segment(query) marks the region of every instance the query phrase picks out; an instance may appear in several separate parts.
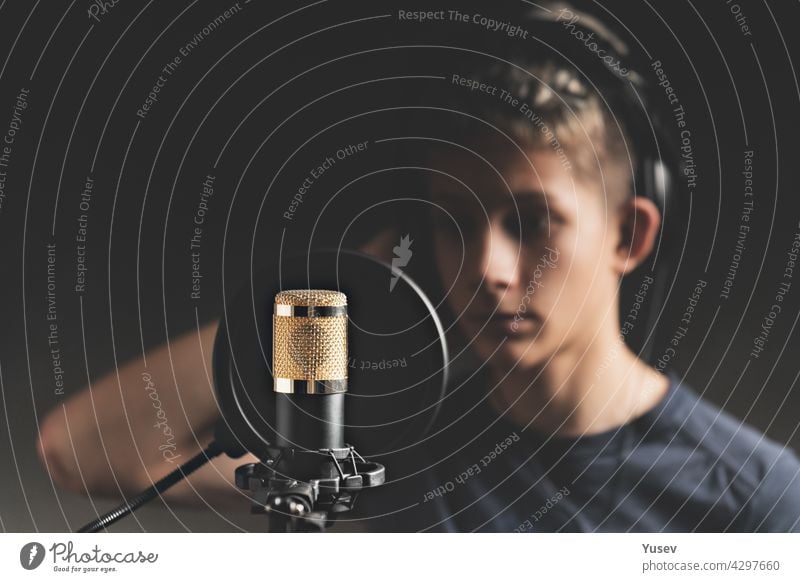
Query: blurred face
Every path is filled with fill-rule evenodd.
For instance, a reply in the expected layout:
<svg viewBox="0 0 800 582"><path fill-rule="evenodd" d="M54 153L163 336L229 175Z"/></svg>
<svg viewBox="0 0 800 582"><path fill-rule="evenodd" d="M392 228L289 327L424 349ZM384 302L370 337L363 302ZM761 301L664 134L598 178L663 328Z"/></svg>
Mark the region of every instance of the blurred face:
<svg viewBox="0 0 800 582"><path fill-rule="evenodd" d="M529 368L543 365L553 355L570 349L579 355L600 329L611 322L618 334L616 295L620 274L614 269L615 250L620 242L616 222L607 206L602 184L586 184L575 170L565 169L557 155L548 149L528 151L524 155L500 142L481 148L490 165L466 151L442 148L432 153L431 167L435 169L430 180L436 261L450 305L462 330L478 357L503 365Z"/></svg>

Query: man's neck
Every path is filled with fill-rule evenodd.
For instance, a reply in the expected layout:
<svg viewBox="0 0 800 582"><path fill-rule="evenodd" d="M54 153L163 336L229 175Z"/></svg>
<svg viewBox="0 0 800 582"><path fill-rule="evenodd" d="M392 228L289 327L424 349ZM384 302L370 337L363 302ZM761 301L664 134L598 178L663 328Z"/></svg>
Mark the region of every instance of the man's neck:
<svg viewBox="0 0 800 582"><path fill-rule="evenodd" d="M542 367L526 370L491 367L493 381L489 400L493 408L500 413L508 411L508 419L522 427L528 426L543 433L570 436L598 433L618 427L640 416L653 408L664 396L668 388L668 379L637 358L627 347L617 333L611 331L604 339L597 338L588 348L561 351Z"/></svg>

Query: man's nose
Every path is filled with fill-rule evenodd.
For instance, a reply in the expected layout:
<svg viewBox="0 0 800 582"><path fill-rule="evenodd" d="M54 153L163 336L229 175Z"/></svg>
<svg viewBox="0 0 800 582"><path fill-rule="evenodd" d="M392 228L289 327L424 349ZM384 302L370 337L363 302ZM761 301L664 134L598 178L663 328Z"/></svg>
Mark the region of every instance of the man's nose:
<svg viewBox="0 0 800 582"><path fill-rule="evenodd" d="M519 241L510 237L505 233L502 225L496 221L491 221L482 232L480 244L480 258L478 262L480 269L478 276L483 278L483 284L487 289L495 291L504 291L519 284L519 267L521 259L521 250Z"/></svg>

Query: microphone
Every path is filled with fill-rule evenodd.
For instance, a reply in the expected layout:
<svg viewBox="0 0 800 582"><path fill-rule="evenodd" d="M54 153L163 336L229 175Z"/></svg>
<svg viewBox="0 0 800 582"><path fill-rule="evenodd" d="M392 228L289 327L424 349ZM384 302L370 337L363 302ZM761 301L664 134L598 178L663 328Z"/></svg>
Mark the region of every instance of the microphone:
<svg viewBox="0 0 800 582"><path fill-rule="evenodd" d="M347 328L347 299L344 293L328 290L286 290L275 295L273 321L273 389L276 394L276 446L310 452L325 449L344 449L344 407L348 373Z"/></svg>
<svg viewBox="0 0 800 582"><path fill-rule="evenodd" d="M340 513L352 509L358 493L384 484L387 465L395 480L423 469L424 456L417 453L429 446L428 435L444 400L449 380L449 355L443 327L432 301L408 274L368 254L342 249L322 249L305 254L287 254L251 273L245 282L230 279L233 288L224 291L224 313L214 344L213 375L220 415L214 431L216 444L229 458L251 453L261 461L244 465L236 469L236 486L251 493L255 511L270 513L273 531L323 529Z"/></svg>
<svg viewBox="0 0 800 582"><path fill-rule="evenodd" d="M273 390L276 395L276 438L272 449L259 464L251 463L236 469L236 486L253 494L258 510L271 514L270 531L320 531L332 524L336 514L351 510L358 492L384 484L385 468L380 464L367 461L344 441L344 397L347 390L347 301L345 293L329 290L302 289L282 291L275 296L273 318Z"/></svg>

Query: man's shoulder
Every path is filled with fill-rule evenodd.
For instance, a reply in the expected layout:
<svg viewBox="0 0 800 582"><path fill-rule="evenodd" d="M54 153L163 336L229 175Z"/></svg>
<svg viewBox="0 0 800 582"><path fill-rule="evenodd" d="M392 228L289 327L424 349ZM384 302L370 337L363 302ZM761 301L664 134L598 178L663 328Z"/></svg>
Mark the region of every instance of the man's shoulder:
<svg viewBox="0 0 800 582"><path fill-rule="evenodd" d="M679 437L683 444L696 447L698 451L733 466L737 469L752 463L765 469L777 463L793 465L800 469L800 463L791 449L771 439L755 427L727 412L685 383L676 388L680 392L682 411L680 417L673 420L677 425Z"/></svg>
<svg viewBox="0 0 800 582"><path fill-rule="evenodd" d="M725 411L687 385L683 384L677 387L681 400L681 413L671 420L679 446L687 447L708 466L725 475L722 481L730 483L729 490L741 500L747 531L800 531L800 461L792 449L771 439L750 424Z"/></svg>

